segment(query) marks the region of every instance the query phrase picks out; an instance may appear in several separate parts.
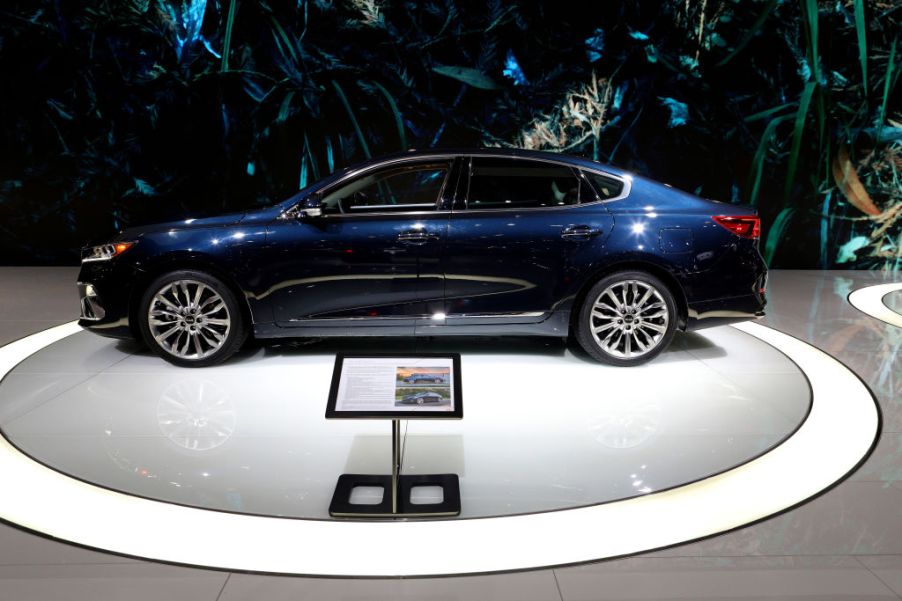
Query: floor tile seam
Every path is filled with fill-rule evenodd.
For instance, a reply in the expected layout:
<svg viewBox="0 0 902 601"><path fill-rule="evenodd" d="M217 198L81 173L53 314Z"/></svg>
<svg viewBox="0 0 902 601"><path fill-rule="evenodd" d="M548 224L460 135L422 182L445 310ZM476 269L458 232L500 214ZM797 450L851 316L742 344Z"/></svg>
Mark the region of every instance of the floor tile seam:
<svg viewBox="0 0 902 601"><path fill-rule="evenodd" d="M863 561L862 562L861 556L852 556L855 561L859 564L878 581L879 581L888 592L893 595L898 599L902 600L902 596L898 593L891 587L873 570Z"/></svg>
<svg viewBox="0 0 902 601"><path fill-rule="evenodd" d="M602 561L624 561L632 559L665 560L678 559L727 559L750 558L846 558L869 557L902 557L902 553L872 553L786 553L738 554L731 555L719 554L665 555L642 554Z"/></svg>
<svg viewBox="0 0 902 601"><path fill-rule="evenodd" d="M230 581L232 574L230 571L226 576L226 577L214 601L220 601L225 590L227 586Z"/></svg>
<svg viewBox="0 0 902 601"><path fill-rule="evenodd" d="M558 577L557 570L556 568L551 570L555 585L559 597L559 601L564 601L564 597L562 591Z"/></svg>
<svg viewBox="0 0 902 601"><path fill-rule="evenodd" d="M7 568L42 567L52 568L55 567L80 567L103 566L133 566L148 563L155 565L168 565L163 563L141 560L129 560L127 561L100 561L48 562L0 563L0 569ZM67 543L60 541L50 541L55 544L60 544L68 546ZM95 551L91 550L87 552L104 553L103 551ZM37 536L30 533L25 533L36 538Z"/></svg>

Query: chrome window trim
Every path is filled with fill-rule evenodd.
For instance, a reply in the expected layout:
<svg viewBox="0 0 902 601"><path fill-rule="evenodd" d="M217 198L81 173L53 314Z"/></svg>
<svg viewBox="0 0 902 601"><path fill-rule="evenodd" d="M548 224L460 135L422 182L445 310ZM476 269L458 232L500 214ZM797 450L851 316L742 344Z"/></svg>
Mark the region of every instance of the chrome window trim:
<svg viewBox="0 0 902 601"><path fill-rule="evenodd" d="M614 174L597 167L587 167L549 158L518 157L500 153L481 153L477 155L467 154L438 153L406 157L400 157L349 172L328 186L317 191L317 193L325 193L350 179L384 167L406 162L417 162L435 160L448 160L452 162L458 158L467 160L467 189L464 203L469 193L469 172L474 157L502 158L545 162L568 167L582 174L586 171L614 179L623 183L623 189L620 195L609 199L599 199L591 202L551 207L539 207L518 209L525 211L562 210L615 202L629 197L632 187L632 176ZM390 215L403 216L468 212L501 212L514 210L505 208L491 209L456 209L430 211L403 211L376 213L341 214L323 215L322 218L339 218L363 216L377 216ZM297 208L305 199L301 199L279 215L279 219L293 219ZM435 206L440 206L453 169L452 163ZM588 183L593 191L595 187Z"/></svg>
<svg viewBox="0 0 902 601"><path fill-rule="evenodd" d="M386 216L416 216L437 215L448 214L452 211L447 210L433 211L427 211L421 210L419 211L397 211L371 212L365 212L324 215L316 219L355 218L377 216L381 217Z"/></svg>
<svg viewBox="0 0 902 601"><path fill-rule="evenodd" d="M398 206L402 206L420 208L432 207L436 205L433 203L411 203L404 205L373 205L355 206L349 207L349 211L365 211L368 209L383 209L393 208Z"/></svg>

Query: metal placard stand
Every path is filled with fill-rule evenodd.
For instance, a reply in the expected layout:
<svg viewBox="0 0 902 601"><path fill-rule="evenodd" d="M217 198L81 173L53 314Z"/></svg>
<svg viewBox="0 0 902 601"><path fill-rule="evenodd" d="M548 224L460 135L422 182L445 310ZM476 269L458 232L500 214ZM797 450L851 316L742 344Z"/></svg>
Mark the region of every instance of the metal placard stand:
<svg viewBox="0 0 902 601"><path fill-rule="evenodd" d="M390 475L355 474L340 474L329 508L330 515L336 517L377 518L444 517L460 515L461 510L459 479L457 474L401 475L401 421L409 419L462 419L463 411L461 393L460 358L458 354L377 355L355 355L339 353L336 360L326 413L326 419L392 419L392 459ZM399 382L415 383L424 379L438 387L432 390L409 386L389 388L391 395L387 401L368 399L366 405L349 400L344 391L355 386L368 386L372 381L377 388L397 378ZM352 491L358 487L379 487L384 492L380 503L351 503ZM414 487L441 487L442 501L435 503L413 503L410 498ZM427 372L412 376L410 365L419 365L424 362L429 365ZM434 390L447 390L441 395Z"/></svg>
<svg viewBox="0 0 902 601"><path fill-rule="evenodd" d="M392 475L340 474L329 509L330 516L339 517L424 517L455 516L460 514L461 507L458 475L454 474L412 475L401 475L401 448L400 419L392 419ZM379 487L383 489L382 501L377 504L367 504L351 503L350 499L353 489L360 486ZM434 486L442 488L443 498L440 503L411 503L412 489L418 486Z"/></svg>

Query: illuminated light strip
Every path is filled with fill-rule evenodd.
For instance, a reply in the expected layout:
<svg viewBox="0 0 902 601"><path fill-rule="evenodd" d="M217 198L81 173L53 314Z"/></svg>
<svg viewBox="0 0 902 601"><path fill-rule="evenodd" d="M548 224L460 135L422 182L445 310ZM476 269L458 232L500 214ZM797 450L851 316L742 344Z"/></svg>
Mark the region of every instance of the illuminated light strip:
<svg viewBox="0 0 902 601"><path fill-rule="evenodd" d="M814 496L847 475L871 449L879 428L879 413L870 392L850 370L825 353L797 339L753 322L732 326L779 349L797 364L812 383L811 413L795 433L771 451L743 465L707 479L662 492L599 505L541 513L489 518L421 521L357 521L293 519L244 515L174 505L100 488L55 471L31 459L0 437L0 471L4 484L0 502L0 518L53 537L94 548L154 560L230 570L329 576L406 576L449 575L538 568L634 554L724 532L777 513ZM66 324L0 347L0 377L34 352L80 330L75 324Z"/></svg>
<svg viewBox="0 0 902 601"><path fill-rule="evenodd" d="M902 282L869 286L855 290L849 294L848 299L851 304L864 313L888 324L898 327L902 327L902 315L893 310L883 302L884 297L892 292L902 290Z"/></svg>

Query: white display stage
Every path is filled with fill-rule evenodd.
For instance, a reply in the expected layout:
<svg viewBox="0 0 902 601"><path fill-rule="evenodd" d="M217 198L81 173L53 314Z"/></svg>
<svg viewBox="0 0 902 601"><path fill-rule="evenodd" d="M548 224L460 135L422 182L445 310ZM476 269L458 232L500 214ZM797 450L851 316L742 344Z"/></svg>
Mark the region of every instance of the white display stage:
<svg viewBox="0 0 902 601"><path fill-rule="evenodd" d="M607 502L663 490L719 473L756 457L793 433L808 412L811 394L805 377L791 360L766 343L729 327L699 333L678 335L672 348L651 364L638 368L608 367L572 353L563 342L532 339L484 339L417 341L417 350L462 352L462 389L466 409L463 421L410 421L403 424L403 473L457 473L461 478L462 518L545 511ZM14 369L0 385L0 429L15 446L41 463L91 483L148 498L211 509L288 517L328 518L328 506L339 473L390 473L391 431L387 420L326 421L324 415L336 349L360 352L379 350L373 342L327 341L305 345L260 346L219 367L202 369L178 368L133 346L80 332L37 352ZM385 340L382 347L412 350L413 340Z"/></svg>

